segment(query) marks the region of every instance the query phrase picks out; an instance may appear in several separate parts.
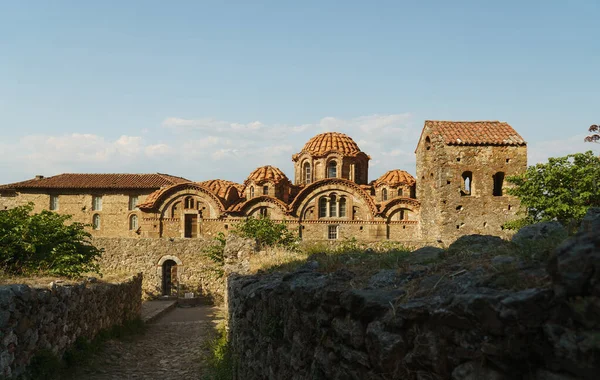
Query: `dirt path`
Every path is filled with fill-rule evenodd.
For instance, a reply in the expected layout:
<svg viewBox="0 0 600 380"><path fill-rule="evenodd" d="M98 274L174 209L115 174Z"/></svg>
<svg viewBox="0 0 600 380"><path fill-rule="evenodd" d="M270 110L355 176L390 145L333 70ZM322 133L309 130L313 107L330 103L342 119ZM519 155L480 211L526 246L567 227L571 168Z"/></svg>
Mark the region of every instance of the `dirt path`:
<svg viewBox="0 0 600 380"><path fill-rule="evenodd" d="M218 309L210 306L199 306L187 308L176 308L148 325L147 332L128 341L110 340L104 344L103 349L93 356L88 364L84 367L77 369L72 379L101 380L154 379L178 379L199 379L202 375L203 364L208 353L204 350L206 341L213 338L218 320L217 313Z"/></svg>

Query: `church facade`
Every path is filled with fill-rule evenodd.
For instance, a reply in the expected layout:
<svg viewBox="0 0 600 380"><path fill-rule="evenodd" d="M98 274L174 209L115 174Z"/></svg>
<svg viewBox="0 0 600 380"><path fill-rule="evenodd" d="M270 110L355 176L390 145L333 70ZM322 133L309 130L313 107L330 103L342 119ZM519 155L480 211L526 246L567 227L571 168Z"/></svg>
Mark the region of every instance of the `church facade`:
<svg viewBox="0 0 600 380"><path fill-rule="evenodd" d="M0 186L0 210L31 202L35 203L35 211L46 209L73 215L73 220L88 224L93 235L101 237L192 238L215 236L219 232L227 233L238 222L248 217L265 216L285 223L304 240L336 240L355 238L360 241L380 241L389 240L410 243L422 242L448 244L460 236L473 233L505 235L502 225L515 217L519 204L517 199L506 194L505 177L525 172L527 161L526 142L509 124L495 121L456 122L450 121L426 121L416 148L416 178L404 170L394 168L375 180L369 180L369 156L347 135L336 132L322 133L310 139L298 153L293 155L294 171L292 180L274 166L264 166L253 170L242 184L220 179L200 182L163 174L63 174L46 178L39 176L31 180Z"/></svg>

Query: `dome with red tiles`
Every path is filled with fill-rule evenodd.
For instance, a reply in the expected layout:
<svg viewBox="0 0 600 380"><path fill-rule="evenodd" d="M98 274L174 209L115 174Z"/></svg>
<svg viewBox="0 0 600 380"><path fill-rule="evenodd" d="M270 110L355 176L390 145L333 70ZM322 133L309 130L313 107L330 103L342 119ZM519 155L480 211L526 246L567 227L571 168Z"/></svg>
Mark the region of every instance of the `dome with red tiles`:
<svg viewBox="0 0 600 380"><path fill-rule="evenodd" d="M204 187L209 189L212 193L222 198L226 198L229 191L233 188L235 192L236 197L239 196L239 192L241 185L231 181L223 180L219 179L210 180L197 183Z"/></svg>
<svg viewBox="0 0 600 380"><path fill-rule="evenodd" d="M323 156L331 152L336 152L346 156L355 156L362 151L361 150L353 139L343 133L335 132L327 132L315 136L307 142L300 153L307 153L316 156Z"/></svg>
<svg viewBox="0 0 600 380"><path fill-rule="evenodd" d="M397 169L395 170L391 170L387 172L377 179L374 183L375 186L386 185L390 186L407 185L411 186L416 183L415 179L412 175L407 172L402 170Z"/></svg>
<svg viewBox="0 0 600 380"><path fill-rule="evenodd" d="M270 182L276 184L282 182L290 182L286 175L278 168L273 166L267 165L268 166L263 166L256 169L250 174L245 182L246 184L252 181L257 184L261 184L266 182Z"/></svg>

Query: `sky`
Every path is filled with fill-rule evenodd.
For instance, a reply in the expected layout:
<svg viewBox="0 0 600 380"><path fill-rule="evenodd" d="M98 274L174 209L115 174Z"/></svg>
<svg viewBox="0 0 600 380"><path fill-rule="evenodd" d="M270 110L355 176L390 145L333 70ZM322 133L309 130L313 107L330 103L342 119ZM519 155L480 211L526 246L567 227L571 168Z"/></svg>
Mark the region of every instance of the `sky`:
<svg viewBox="0 0 600 380"><path fill-rule="evenodd" d="M528 142L528 164L544 162L547 158L591 150L600 155L600 144L582 142L590 125L600 123L600 0L444 1L198 1L0 1L0 184L69 172L100 173L167 173L198 181L217 178L241 182L258 166L273 164L293 178L292 158L312 136L329 130L349 134L370 157L370 180L396 168L415 174L415 147L425 120L497 120L509 122Z"/></svg>

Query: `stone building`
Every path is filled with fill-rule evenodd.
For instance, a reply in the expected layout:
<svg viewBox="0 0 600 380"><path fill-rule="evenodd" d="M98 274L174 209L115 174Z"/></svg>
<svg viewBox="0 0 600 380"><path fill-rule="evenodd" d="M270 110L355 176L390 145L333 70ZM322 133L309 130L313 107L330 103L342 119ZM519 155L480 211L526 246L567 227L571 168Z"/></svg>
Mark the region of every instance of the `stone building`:
<svg viewBox="0 0 600 380"><path fill-rule="evenodd" d="M504 177L523 172L526 168L526 142L508 123L493 121L463 122L439 121L426 121L416 149L417 178L397 168L369 182L369 158L348 135L335 132L322 133L310 139L298 153L293 155L294 177L292 182L278 167L266 166L255 169L242 184L219 179L197 182L162 174L64 174L0 186L0 210L29 202L35 202L36 210L49 209L74 215L74 220L91 224L93 235L107 237L183 238L211 237L220 232L227 233L233 224L250 216L265 216L285 222L304 240L336 240L354 237L362 241L394 240L409 243L439 243L448 244L461 235L475 233L503 235L502 223L515 217L519 200L506 194Z"/></svg>

